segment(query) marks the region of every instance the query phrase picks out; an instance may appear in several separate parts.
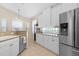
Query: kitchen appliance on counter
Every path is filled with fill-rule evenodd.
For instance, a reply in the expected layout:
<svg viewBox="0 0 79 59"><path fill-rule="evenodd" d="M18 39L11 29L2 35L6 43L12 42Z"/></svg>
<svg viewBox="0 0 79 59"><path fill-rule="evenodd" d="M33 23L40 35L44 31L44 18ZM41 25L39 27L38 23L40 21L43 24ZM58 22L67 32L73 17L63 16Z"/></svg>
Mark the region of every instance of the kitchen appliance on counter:
<svg viewBox="0 0 79 59"><path fill-rule="evenodd" d="M68 11L68 12L61 13L59 16L60 32L59 41L59 55L62 56L79 56L79 8L76 8L76 9Z"/></svg>
<svg viewBox="0 0 79 59"><path fill-rule="evenodd" d="M25 36L20 36L19 39L20 37L19 42L19 53L21 53L26 47L26 40Z"/></svg>

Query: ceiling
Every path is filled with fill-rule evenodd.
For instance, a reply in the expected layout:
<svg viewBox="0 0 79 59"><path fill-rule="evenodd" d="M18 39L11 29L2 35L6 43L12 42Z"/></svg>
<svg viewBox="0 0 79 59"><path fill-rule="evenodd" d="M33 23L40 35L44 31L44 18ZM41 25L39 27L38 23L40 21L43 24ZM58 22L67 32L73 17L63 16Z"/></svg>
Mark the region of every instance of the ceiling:
<svg viewBox="0 0 79 59"><path fill-rule="evenodd" d="M6 8L15 12L18 13L18 9L20 9L19 15L20 14L22 16L26 17L30 19L35 16L39 14L44 10L46 9L44 8L47 8L51 6L51 5L55 5L55 3L1 3L0 5L1 5Z"/></svg>

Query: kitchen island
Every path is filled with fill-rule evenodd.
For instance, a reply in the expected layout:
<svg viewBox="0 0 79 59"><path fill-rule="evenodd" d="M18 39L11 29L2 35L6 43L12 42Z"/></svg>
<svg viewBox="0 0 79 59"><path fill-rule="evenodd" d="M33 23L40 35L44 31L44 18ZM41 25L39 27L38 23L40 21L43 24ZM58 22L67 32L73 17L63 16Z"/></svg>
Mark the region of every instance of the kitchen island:
<svg viewBox="0 0 79 59"><path fill-rule="evenodd" d="M19 36L13 35L7 35L9 36L4 36L0 37L0 56L15 56L19 54Z"/></svg>

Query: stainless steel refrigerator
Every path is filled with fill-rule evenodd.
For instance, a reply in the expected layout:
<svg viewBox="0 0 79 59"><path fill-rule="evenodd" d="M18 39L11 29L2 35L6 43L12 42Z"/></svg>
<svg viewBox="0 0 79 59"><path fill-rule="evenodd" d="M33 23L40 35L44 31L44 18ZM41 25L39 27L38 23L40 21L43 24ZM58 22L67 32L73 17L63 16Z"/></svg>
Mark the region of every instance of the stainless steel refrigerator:
<svg viewBox="0 0 79 59"><path fill-rule="evenodd" d="M59 15L59 21L60 29L59 42L59 55L62 56L79 56L79 8L77 8L66 12L64 12L60 14Z"/></svg>

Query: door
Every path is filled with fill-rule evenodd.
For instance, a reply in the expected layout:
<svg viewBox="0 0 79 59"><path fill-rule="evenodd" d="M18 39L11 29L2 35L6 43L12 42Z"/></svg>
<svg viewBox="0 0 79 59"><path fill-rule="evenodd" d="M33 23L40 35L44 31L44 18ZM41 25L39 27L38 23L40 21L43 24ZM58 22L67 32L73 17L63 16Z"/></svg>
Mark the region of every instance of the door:
<svg viewBox="0 0 79 59"><path fill-rule="evenodd" d="M75 11L75 47L79 48L79 9L78 7Z"/></svg>

